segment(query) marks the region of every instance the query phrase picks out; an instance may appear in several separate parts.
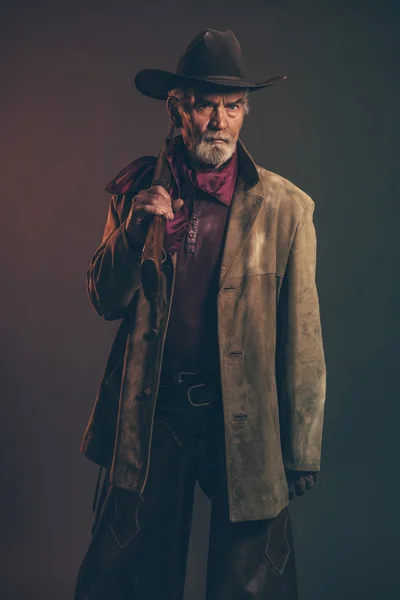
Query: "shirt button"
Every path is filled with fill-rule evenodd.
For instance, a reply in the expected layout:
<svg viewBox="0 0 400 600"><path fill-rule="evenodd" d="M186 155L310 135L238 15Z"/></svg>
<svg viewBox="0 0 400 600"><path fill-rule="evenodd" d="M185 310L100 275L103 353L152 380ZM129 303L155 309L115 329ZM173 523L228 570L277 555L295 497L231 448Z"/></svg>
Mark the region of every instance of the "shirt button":
<svg viewBox="0 0 400 600"><path fill-rule="evenodd" d="M189 237L192 238L194 237L194 233L192 231L190 234L189 232Z"/></svg>

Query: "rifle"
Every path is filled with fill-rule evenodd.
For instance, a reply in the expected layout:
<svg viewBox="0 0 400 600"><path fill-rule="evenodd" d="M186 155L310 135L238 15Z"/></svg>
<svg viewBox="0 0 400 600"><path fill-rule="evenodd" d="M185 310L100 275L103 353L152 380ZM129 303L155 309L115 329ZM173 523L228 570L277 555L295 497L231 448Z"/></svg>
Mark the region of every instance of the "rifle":
<svg viewBox="0 0 400 600"><path fill-rule="evenodd" d="M151 219L147 233L141 259L141 279L143 291L146 298L151 304L155 304L159 291L159 284L161 272L161 264L163 244L166 221L164 217L160 215L154 215ZM171 173L169 165L165 155L173 137L175 126L171 123L163 145L158 156L152 182L152 187L159 185L168 190L171 179Z"/></svg>

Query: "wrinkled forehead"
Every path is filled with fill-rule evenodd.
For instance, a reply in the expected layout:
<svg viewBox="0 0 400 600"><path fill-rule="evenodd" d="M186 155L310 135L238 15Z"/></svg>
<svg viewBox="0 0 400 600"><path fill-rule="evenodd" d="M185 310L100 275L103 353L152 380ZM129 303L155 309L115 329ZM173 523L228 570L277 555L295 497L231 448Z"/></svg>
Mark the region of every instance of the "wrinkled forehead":
<svg viewBox="0 0 400 600"><path fill-rule="evenodd" d="M193 95L194 100L202 99L210 102L216 104L220 103L227 104L233 103L237 101L240 101L244 99L245 95L243 91L237 92L231 92L226 93L207 93L203 94L199 93Z"/></svg>

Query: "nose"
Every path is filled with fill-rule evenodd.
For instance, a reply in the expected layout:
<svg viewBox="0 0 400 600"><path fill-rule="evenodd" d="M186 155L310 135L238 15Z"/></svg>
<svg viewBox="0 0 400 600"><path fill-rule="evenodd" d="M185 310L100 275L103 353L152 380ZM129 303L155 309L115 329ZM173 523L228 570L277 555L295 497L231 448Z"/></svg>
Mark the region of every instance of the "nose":
<svg viewBox="0 0 400 600"><path fill-rule="evenodd" d="M210 119L210 128L216 130L223 130L227 128L227 117L226 112L224 107L216 107L213 112Z"/></svg>

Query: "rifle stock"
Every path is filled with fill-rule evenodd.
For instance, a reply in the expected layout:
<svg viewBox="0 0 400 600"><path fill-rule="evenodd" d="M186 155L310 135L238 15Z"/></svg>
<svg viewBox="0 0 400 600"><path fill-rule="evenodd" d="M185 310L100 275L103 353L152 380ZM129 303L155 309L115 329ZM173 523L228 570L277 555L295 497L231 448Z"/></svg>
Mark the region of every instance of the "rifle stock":
<svg viewBox="0 0 400 600"><path fill-rule="evenodd" d="M154 215L151 219L147 233L141 259L141 280L144 294L147 300L151 303L155 301L159 292L159 284L161 272L161 265L163 244L166 220L162 215ZM174 126L171 122L170 127L162 148L158 156L152 183L152 187L159 185L168 190L170 184L171 176L170 168L167 160L165 156L166 151L173 137L174 131Z"/></svg>

